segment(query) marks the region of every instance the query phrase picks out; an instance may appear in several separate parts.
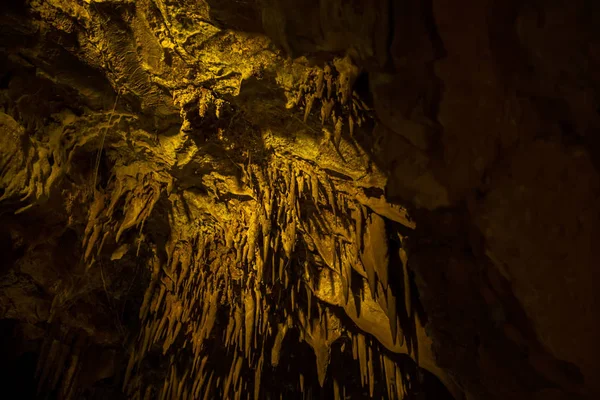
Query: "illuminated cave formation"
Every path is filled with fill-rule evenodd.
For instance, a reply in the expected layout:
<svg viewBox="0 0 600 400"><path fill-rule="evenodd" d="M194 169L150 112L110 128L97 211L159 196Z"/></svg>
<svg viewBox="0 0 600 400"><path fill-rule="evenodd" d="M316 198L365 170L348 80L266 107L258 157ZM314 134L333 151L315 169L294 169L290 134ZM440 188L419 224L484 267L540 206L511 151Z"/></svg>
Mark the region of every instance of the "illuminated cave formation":
<svg viewBox="0 0 600 400"><path fill-rule="evenodd" d="M0 296L1 386L23 398L68 399L378 399L495 400L593 399L600 396L597 299L598 265L594 247L599 241L600 71L600 6L581 0L544 2L409 0L16 0L2 5L0 36Z"/></svg>

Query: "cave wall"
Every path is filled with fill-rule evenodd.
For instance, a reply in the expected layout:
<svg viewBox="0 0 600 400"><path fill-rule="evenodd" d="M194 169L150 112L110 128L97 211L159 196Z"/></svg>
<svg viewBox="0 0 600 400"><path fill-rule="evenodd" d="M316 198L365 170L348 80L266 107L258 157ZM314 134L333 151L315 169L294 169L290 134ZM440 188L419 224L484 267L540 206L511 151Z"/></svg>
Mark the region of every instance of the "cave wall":
<svg viewBox="0 0 600 400"><path fill-rule="evenodd" d="M598 395L598 266L593 253L599 238L599 135L598 62L600 9L591 1L388 1L293 0L235 1L24 0L2 5L0 84L0 244L3 254L0 314L24 355L37 354L39 391L66 397L124 392L130 397L217 396L278 393L334 396L344 390L365 397L416 396L422 389L426 369L457 399L558 399L593 398ZM291 334L313 354L293 362ZM282 385L264 380L269 372L281 377ZM345 376L340 366L350 359L354 369Z"/></svg>

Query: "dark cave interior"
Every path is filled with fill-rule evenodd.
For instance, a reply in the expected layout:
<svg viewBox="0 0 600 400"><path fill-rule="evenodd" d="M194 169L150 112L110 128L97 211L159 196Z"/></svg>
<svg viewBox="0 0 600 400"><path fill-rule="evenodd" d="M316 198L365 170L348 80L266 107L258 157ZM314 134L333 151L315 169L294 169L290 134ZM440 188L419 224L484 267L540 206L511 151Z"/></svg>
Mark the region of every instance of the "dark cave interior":
<svg viewBox="0 0 600 400"><path fill-rule="evenodd" d="M600 398L599 264L595 253L600 235L600 1L579 0L14 0L0 5L0 384L9 399L228 399L589 400Z"/></svg>

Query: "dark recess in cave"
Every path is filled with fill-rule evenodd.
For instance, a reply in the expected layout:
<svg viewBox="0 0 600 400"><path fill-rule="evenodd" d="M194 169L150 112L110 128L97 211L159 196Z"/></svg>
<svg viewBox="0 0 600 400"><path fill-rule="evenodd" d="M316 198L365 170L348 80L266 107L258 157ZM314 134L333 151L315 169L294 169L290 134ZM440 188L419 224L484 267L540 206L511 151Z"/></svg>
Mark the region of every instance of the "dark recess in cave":
<svg viewBox="0 0 600 400"><path fill-rule="evenodd" d="M596 251L600 230L600 3L586 0L517 1L373 0L110 0L19 0L0 5L0 387L25 399L230 399L588 400L600 398L598 265Z"/></svg>

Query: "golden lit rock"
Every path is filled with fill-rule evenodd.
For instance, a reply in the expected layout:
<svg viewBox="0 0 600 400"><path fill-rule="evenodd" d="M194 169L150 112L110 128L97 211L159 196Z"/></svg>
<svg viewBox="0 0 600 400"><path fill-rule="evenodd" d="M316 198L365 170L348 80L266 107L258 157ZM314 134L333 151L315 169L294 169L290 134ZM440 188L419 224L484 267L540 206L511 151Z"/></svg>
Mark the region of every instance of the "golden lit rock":
<svg viewBox="0 0 600 400"><path fill-rule="evenodd" d="M521 5L507 2L284 0L16 0L2 5L0 39L0 332L3 354L0 377L8 393L21 393L23 398L244 399L298 398L481 399L596 398L600 393L597 380L597 263L594 256L600 221L598 159L599 101L597 6L582 0Z"/></svg>

